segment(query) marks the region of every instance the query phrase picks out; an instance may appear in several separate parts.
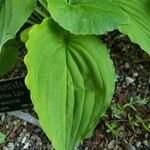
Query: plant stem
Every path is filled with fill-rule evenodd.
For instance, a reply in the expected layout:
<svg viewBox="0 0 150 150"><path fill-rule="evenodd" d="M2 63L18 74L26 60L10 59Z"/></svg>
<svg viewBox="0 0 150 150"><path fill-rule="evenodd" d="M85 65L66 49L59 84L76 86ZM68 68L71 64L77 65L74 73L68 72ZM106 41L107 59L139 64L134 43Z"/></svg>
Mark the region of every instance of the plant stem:
<svg viewBox="0 0 150 150"><path fill-rule="evenodd" d="M27 20L27 24L28 23L32 25L35 25L36 23L31 20Z"/></svg>
<svg viewBox="0 0 150 150"><path fill-rule="evenodd" d="M36 17L37 17L39 21L41 21L43 17L44 16L38 15L40 14L35 11L33 11L33 13L35 16Z"/></svg>
<svg viewBox="0 0 150 150"><path fill-rule="evenodd" d="M40 4L44 7L47 12L49 12L49 11L45 3L41 0L39 0Z"/></svg>
<svg viewBox="0 0 150 150"><path fill-rule="evenodd" d="M39 18L35 18L32 14L29 19L30 20L34 22L35 24L40 22L41 21L37 19Z"/></svg>
<svg viewBox="0 0 150 150"><path fill-rule="evenodd" d="M40 7L36 7L35 10L37 13L44 17L44 18L49 17L49 16L42 11L41 11Z"/></svg>
<svg viewBox="0 0 150 150"><path fill-rule="evenodd" d="M21 61L24 60L22 58L18 57L15 58Z"/></svg>

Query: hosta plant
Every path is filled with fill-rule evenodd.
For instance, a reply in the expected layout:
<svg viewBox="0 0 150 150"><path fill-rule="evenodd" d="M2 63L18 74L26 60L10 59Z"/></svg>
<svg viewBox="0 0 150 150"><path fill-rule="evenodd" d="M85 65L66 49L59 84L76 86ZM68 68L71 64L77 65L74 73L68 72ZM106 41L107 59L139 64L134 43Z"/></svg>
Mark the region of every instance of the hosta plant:
<svg viewBox="0 0 150 150"><path fill-rule="evenodd" d="M22 31L20 38L25 44L28 52L25 58L25 63L27 67L28 73L26 77L26 84L31 93L31 98L34 105L34 108L38 115L41 126L51 141L56 150L73 150L82 140L90 135L100 119L105 112L112 98L115 85L115 73L113 65L106 47L100 40L98 36L112 30L117 29L121 32L128 35L134 43L139 44L143 50L150 54L150 4L149 0L77 0L0 0L0 73L2 74L6 72L14 61L17 51L15 46L10 44L12 39L14 39L17 33Z"/></svg>

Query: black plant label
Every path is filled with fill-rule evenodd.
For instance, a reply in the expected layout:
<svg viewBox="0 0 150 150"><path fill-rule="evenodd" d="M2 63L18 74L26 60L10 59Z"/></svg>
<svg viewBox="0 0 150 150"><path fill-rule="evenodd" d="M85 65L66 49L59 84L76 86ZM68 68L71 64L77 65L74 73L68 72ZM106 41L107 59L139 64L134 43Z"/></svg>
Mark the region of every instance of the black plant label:
<svg viewBox="0 0 150 150"><path fill-rule="evenodd" d="M0 112L5 112L19 110L29 109L33 107L30 97L30 93L25 84L24 79L25 79L24 77L20 77L20 78L11 79L2 81L0 81Z"/></svg>

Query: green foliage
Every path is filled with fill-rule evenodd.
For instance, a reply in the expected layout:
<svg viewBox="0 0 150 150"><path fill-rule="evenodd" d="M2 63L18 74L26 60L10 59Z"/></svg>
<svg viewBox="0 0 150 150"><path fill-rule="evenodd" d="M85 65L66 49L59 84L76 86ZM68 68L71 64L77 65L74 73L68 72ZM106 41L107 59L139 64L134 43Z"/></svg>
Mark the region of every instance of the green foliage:
<svg viewBox="0 0 150 150"><path fill-rule="evenodd" d="M125 114L125 112L121 105L117 104L114 104L111 106L112 114L113 119L114 117L118 119L121 119Z"/></svg>
<svg viewBox="0 0 150 150"><path fill-rule="evenodd" d="M150 102L150 99L146 98L140 98L140 96L138 96L130 99L129 102L128 102L124 104L115 103L110 106L111 112L111 119L109 119L110 115L109 114L105 115L104 120L108 120L105 123L107 128L107 132L112 134L114 136L120 136L122 135L122 131L118 128L121 126L122 126L124 122L129 127L135 132L136 132L136 128L143 127L143 129L149 132L150 132L150 120L145 118L144 118L143 114L141 114L139 110L147 107L148 102Z"/></svg>
<svg viewBox="0 0 150 150"><path fill-rule="evenodd" d="M148 103L148 99L146 98L141 99L140 96L136 96L138 97L131 98L129 102L124 105L123 104L123 109L124 109L128 108L133 110L136 111L137 111L137 108L135 107L140 106L144 106Z"/></svg>
<svg viewBox="0 0 150 150"><path fill-rule="evenodd" d="M0 52L1 54L2 47L4 43L10 39L12 39L14 38L16 33L27 20L29 16L30 16L35 6L36 2L36 0L22 0L24 1L18 0L3 0L1 1L0 2Z"/></svg>
<svg viewBox="0 0 150 150"><path fill-rule="evenodd" d="M32 99L35 109L39 116L41 125L57 150L70 150L72 149L91 132L98 122L99 118L105 113L106 109L110 102L113 93L115 76L113 66L106 49L99 39L94 36L77 36L67 32L58 26L55 22L50 19L45 19L41 25L37 25L30 30L29 35L29 39L26 46L29 51L25 59L25 62L28 69L28 74L26 80L27 85L31 91ZM37 61L39 65L37 66Z"/></svg>
<svg viewBox="0 0 150 150"><path fill-rule="evenodd" d="M122 26L118 29L123 33L126 34L130 37L132 41L140 45L143 50L145 50L150 56L150 9L149 0L112 0L121 7L130 17L131 22L128 24Z"/></svg>
<svg viewBox="0 0 150 150"><path fill-rule="evenodd" d="M124 109L128 108L133 110L136 111L137 111L135 106L134 105L135 103L133 98L131 98L128 104L127 102L123 107L123 109Z"/></svg>
<svg viewBox="0 0 150 150"><path fill-rule="evenodd" d="M36 0L0 0L0 74L8 71L13 63L17 54L17 49L13 46L6 43L8 40L13 39L21 27L26 21L32 25L37 24L41 24L25 29L21 34L21 40L26 44L28 51L25 61L28 70L28 74L26 79L26 83L31 92L31 97L36 111L39 116L40 122L42 127L52 142L56 150L72 150L82 140L91 134L99 119L105 112L111 100L113 94L115 77L114 76L114 68L108 54L105 46L95 35L103 34L114 29L118 29L125 34L129 35L132 41L139 44L150 55L150 25L149 0L89 0L38 0L38 4ZM131 99L129 103L122 105L114 104L111 109L112 115L116 120L124 118L130 123L133 129L140 124L148 131L150 128L150 123L146 123L137 112L137 106L141 107L147 104L147 99L140 101L138 99ZM106 124L108 131L117 136L120 132L116 122L113 121ZM126 115L125 111L129 110L137 115L130 114ZM48 17L50 13L52 18Z"/></svg>
<svg viewBox="0 0 150 150"><path fill-rule="evenodd" d="M116 5L114 4L109 0L95 0L91 2L91 0L79 0L81 1L76 0L67 2L68 1L62 0L58 0L54 1L52 0L48 0L48 7L51 15L53 19L61 25L64 29L68 30L72 33L79 34L97 34L95 35L107 33L105 32L110 31L111 31L118 28L121 24L124 24L128 22L128 18L126 14Z"/></svg>
<svg viewBox="0 0 150 150"><path fill-rule="evenodd" d="M119 136L120 134L118 127L118 124L115 122L110 123L106 122L106 127L108 128L106 132L109 133L110 133L115 136Z"/></svg>
<svg viewBox="0 0 150 150"><path fill-rule="evenodd" d="M5 141L6 135L0 132L0 144L4 143Z"/></svg>
<svg viewBox="0 0 150 150"><path fill-rule="evenodd" d="M14 63L15 63L16 57L18 53L18 49L16 47L16 42L15 40L11 40L7 42L6 42L2 48L2 51L0 55L0 75L4 74L5 73L10 70Z"/></svg>

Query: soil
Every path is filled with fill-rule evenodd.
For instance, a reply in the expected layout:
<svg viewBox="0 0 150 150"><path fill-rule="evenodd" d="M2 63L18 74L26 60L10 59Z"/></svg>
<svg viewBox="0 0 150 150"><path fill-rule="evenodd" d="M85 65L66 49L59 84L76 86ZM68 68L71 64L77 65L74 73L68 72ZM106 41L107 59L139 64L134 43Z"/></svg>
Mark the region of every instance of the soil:
<svg viewBox="0 0 150 150"><path fill-rule="evenodd" d="M133 128L131 122L130 123L128 117L130 114L133 118L135 112L142 117L143 120L146 120L146 124L148 123L150 124L150 65L150 59L148 55L137 45L132 43L127 36L122 34L117 31L114 31L100 37L107 45L109 51L115 67L117 76L116 86L116 90L111 104L107 111L105 116L101 119L94 132L92 137L83 141L75 150L110 150L108 149L117 150L150 150L150 131L146 130L141 122ZM0 145L0 150L25 150L23 149L32 150L52 150L51 142L50 142L41 128L11 115L7 113L0 113L0 132L5 133L6 135L6 142ZM23 58L26 53L26 51L24 47L21 42L19 48L20 52L15 65L13 69L8 73L2 76L1 79L5 79L17 77L26 75L26 68L23 62ZM119 119L112 114L113 108L117 105L122 106L130 102L132 98L138 97L138 96L142 99L146 98L148 101L148 103L144 105L136 107L137 112L131 109L126 109L124 117ZM115 131L119 133L115 135L108 129L106 124L113 122L118 123ZM30 114L36 117L34 110L26 110L25 112Z"/></svg>

